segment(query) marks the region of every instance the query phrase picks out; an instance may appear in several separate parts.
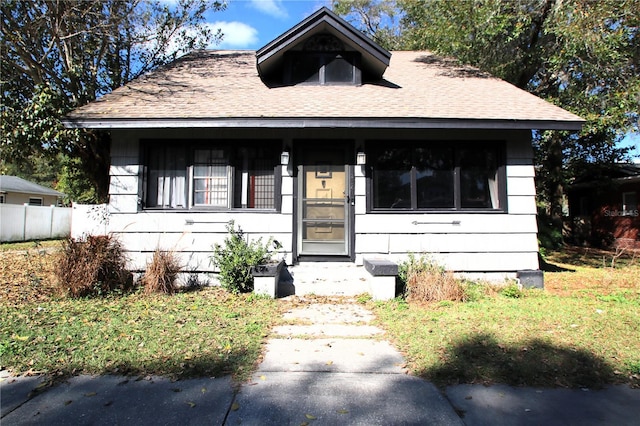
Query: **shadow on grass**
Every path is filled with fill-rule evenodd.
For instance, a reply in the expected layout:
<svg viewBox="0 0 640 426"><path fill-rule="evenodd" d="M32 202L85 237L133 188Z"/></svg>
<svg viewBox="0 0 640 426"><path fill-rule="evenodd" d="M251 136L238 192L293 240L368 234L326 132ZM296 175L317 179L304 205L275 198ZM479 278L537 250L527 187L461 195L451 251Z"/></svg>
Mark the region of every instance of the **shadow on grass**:
<svg viewBox="0 0 640 426"><path fill-rule="evenodd" d="M147 376L162 376L177 380L208 377L210 378L228 376L232 376L234 380L241 382L248 379L252 372L253 364L257 361L259 354L242 349L216 354L210 354L192 357L187 359L175 356L155 359L123 360L98 369L88 366L80 362L70 363L58 369L52 376L56 382L81 374L100 375L115 375L141 378Z"/></svg>
<svg viewBox="0 0 640 426"><path fill-rule="evenodd" d="M597 388L616 381L613 369L606 361L586 351L552 345L547 342L536 339L512 346L500 343L492 334L478 334L456 342L446 350L439 365L417 372L420 376L434 382L439 386L466 383L501 383L516 386L533 386L582 388L580 387Z"/></svg>
<svg viewBox="0 0 640 426"><path fill-rule="evenodd" d="M545 272L575 272L575 269L572 269L563 267L550 263L547 262L542 256L538 255L539 265L540 265L540 269Z"/></svg>

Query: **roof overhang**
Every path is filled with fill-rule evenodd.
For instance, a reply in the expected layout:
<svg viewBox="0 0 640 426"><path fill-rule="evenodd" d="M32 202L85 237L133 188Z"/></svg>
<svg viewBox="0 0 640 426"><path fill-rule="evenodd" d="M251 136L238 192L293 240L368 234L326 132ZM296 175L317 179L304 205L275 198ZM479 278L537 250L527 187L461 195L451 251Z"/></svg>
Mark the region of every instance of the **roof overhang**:
<svg viewBox="0 0 640 426"><path fill-rule="evenodd" d="M329 33L341 40L344 44L361 53L362 59L362 68L375 78L381 78L390 62L391 53L386 50L327 8L323 7L313 14L260 49L256 53L258 73L262 76L268 76L272 70L277 68L283 59L284 53L298 43L311 36L320 33Z"/></svg>
<svg viewBox="0 0 640 426"><path fill-rule="evenodd" d="M513 130L517 129L538 130L563 130L574 131L582 129L583 121L519 120L505 120L417 118L365 118L357 117L335 118L292 117L266 118L195 118L129 119L125 118L111 119L63 119L64 126L68 128L121 129L180 128L366 128L429 129L496 129Z"/></svg>

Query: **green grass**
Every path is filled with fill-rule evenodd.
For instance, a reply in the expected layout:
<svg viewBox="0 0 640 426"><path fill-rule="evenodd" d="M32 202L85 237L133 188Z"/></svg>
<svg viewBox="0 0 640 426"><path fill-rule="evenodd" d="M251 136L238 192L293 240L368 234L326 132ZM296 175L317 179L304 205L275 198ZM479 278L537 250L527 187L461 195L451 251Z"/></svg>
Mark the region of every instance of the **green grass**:
<svg viewBox="0 0 640 426"><path fill-rule="evenodd" d="M507 287L498 293L484 292L476 285L467 285L474 295L469 302L446 302L418 305L398 300L370 305L391 339L404 354L413 373L443 386L459 383L504 383L514 385L580 387L598 387L613 383L627 383L640 387L640 268L635 255L631 254L615 268L603 266L601 251L591 253L577 249L549 256L561 266L555 265L558 272L545 272L545 290L527 290L520 292L514 287Z"/></svg>
<svg viewBox="0 0 640 426"><path fill-rule="evenodd" d="M132 375L155 374L179 378L232 375L239 380L247 379L260 355L262 343L270 328L279 317L277 303L273 300L247 295L234 296L218 289L207 289L199 291L175 294L171 296L134 294L124 296L92 299L62 299L14 306L0 303L0 355L3 368L8 368L17 373L30 371L62 377L77 374L119 374Z"/></svg>

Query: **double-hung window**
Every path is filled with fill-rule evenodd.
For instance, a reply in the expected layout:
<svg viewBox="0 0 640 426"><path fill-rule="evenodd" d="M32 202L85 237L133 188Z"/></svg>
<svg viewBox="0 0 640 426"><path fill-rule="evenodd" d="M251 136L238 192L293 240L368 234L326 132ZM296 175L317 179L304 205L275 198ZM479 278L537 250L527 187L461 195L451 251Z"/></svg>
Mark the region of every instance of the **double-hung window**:
<svg viewBox="0 0 640 426"><path fill-rule="evenodd" d="M201 208L224 209L275 209L277 205L276 201L279 194L277 169L281 144L277 141L222 142L218 141L145 141L146 151L144 186L144 207L158 209L184 209Z"/></svg>
<svg viewBox="0 0 640 426"><path fill-rule="evenodd" d="M195 149L194 154L193 179L193 206L207 206L223 208L231 207L231 202L232 192L230 189L232 170L229 160L223 149Z"/></svg>
<svg viewBox="0 0 640 426"><path fill-rule="evenodd" d="M370 210L411 211L442 210L493 210L504 211L506 207L506 192L502 145L495 143L484 143L384 142L371 142L367 143L369 163L369 188Z"/></svg>

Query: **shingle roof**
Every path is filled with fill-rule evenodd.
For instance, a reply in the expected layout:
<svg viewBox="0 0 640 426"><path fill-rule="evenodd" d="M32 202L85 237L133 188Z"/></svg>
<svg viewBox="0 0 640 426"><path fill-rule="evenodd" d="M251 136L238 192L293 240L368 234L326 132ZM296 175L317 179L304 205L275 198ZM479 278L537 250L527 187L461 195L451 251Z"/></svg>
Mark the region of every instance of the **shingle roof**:
<svg viewBox="0 0 640 426"><path fill-rule="evenodd" d="M187 55L166 66L136 80L69 114L65 124L76 127L117 127L119 122L169 120L178 128L183 120L199 120L203 126L214 126L232 119L265 120L283 119L390 120L411 120L435 123L450 123L458 120L481 121L487 127L493 122L515 123L525 128L565 128L578 129L584 122L581 118L499 79L492 77L473 68L458 66L453 61L440 58L426 51L393 51L391 61L382 81L355 86L325 86L303 85L279 87L267 87L257 74L255 51L197 51Z"/></svg>
<svg viewBox="0 0 640 426"><path fill-rule="evenodd" d="M6 175L0 175L0 192L16 192L61 197L66 195L60 192L26 180L19 177Z"/></svg>

